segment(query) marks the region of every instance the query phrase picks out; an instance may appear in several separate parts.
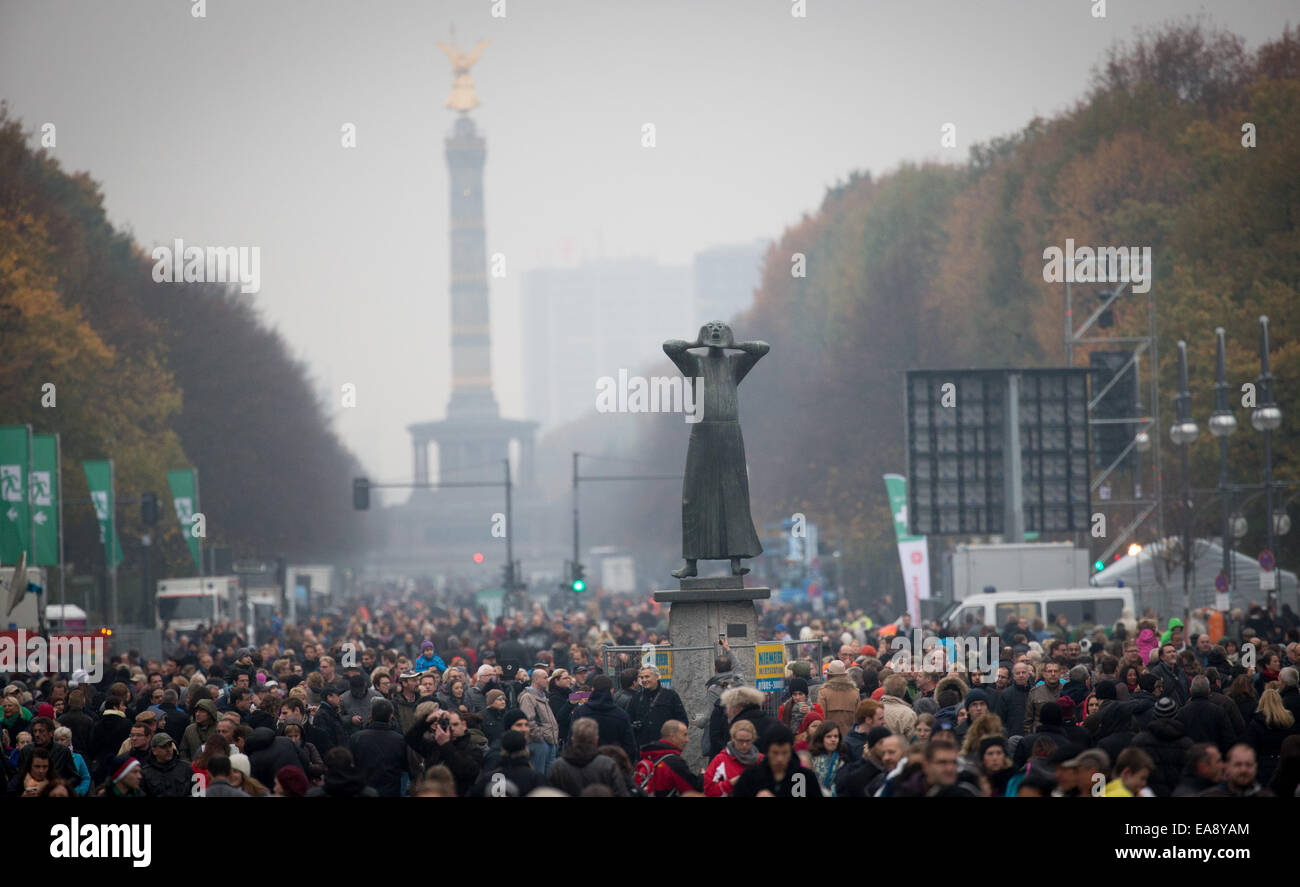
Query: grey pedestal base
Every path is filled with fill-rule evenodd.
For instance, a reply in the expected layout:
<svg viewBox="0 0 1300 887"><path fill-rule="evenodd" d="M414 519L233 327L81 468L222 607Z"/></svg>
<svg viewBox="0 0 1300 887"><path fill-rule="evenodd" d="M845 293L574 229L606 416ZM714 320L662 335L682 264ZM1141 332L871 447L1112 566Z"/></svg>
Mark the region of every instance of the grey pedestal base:
<svg viewBox="0 0 1300 887"><path fill-rule="evenodd" d="M719 579L681 579L682 590L655 591L654 601L670 604L668 622L670 643L674 649L672 687L680 696L689 715L706 729L710 711L707 704L706 683L714 672L713 665L718 648L719 635L725 635L733 648L734 667L745 676L746 683L752 685L754 668L753 649L734 649L738 645L754 645L757 635L757 612L753 601L770 597L769 588L743 588L739 577L723 577ZM700 727L693 722L684 756L694 769L704 765Z"/></svg>

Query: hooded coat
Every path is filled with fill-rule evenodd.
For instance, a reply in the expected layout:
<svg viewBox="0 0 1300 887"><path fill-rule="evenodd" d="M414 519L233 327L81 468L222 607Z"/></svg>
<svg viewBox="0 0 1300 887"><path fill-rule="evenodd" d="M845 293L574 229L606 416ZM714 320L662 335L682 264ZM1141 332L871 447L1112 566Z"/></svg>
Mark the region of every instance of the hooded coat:
<svg viewBox="0 0 1300 887"><path fill-rule="evenodd" d="M1136 641L1143 666L1150 664L1150 652L1160 646L1159 640L1152 629L1146 628L1139 633Z"/></svg>
<svg viewBox="0 0 1300 887"><path fill-rule="evenodd" d="M1187 750L1194 744L1185 734L1183 726L1176 718L1154 718L1148 726L1134 737L1132 745L1145 751L1152 759L1155 766L1148 779L1148 786L1160 797L1170 796L1181 779Z"/></svg>
<svg viewBox="0 0 1300 887"><path fill-rule="evenodd" d="M908 702L904 699L886 694L881 697L885 715L886 724L894 735L905 736L911 732L917 719L917 715Z"/></svg>
<svg viewBox="0 0 1300 887"><path fill-rule="evenodd" d="M400 797L402 774L406 770L408 762L404 737L393 729L391 723L378 723L371 721L365 728L352 736L349 743L356 765L362 772L365 783L375 789L380 797Z"/></svg>
<svg viewBox="0 0 1300 887"><path fill-rule="evenodd" d="M741 720L747 720L754 724L757 732L755 743L761 752L766 751L766 735L772 727L778 724L776 720L765 713L760 706L754 705L745 708L728 721L728 736L731 724Z"/></svg>
<svg viewBox="0 0 1300 887"><path fill-rule="evenodd" d="M598 745L618 745L628 752L629 761L636 761L639 756L639 751L629 715L615 703L610 690L598 690L593 692L586 702L573 712L573 721L587 716L597 721L599 732Z"/></svg>
<svg viewBox="0 0 1300 887"><path fill-rule="evenodd" d="M275 775L282 766L295 766L307 773L310 767L310 762L305 752L289 738L276 735L274 730L268 727L258 727L252 731L245 743L245 752L249 758L252 778L265 785L270 786L274 784Z"/></svg>
<svg viewBox="0 0 1300 887"><path fill-rule="evenodd" d="M845 675L835 675L821 685L816 702L822 707L826 719L834 721L839 727L842 737L854 726L854 718L859 699L859 691L856 684Z"/></svg>
<svg viewBox="0 0 1300 887"><path fill-rule="evenodd" d="M469 792L471 797L493 797L494 782L498 773L506 780L507 791L505 796L524 797L537 788L548 786L547 779L532 768L530 756L525 752L515 755L507 755L500 758L499 764L490 770L485 769Z"/></svg>
<svg viewBox="0 0 1300 887"><path fill-rule="evenodd" d="M615 797L625 797L629 795L626 783L618 764L611 758L598 754L594 746L577 745L566 748L551 766L547 778L550 785L573 797L578 797L587 785L600 784L607 786Z"/></svg>
<svg viewBox="0 0 1300 887"><path fill-rule="evenodd" d="M305 797L378 797L376 790L366 785L359 768L327 770L322 786L314 786L307 791Z"/></svg>
<svg viewBox="0 0 1300 887"><path fill-rule="evenodd" d="M1175 718L1184 725L1185 734L1195 743L1208 742L1218 747L1221 753L1226 753L1236 740L1236 734L1232 729L1226 712L1207 697L1194 697L1177 712Z"/></svg>
<svg viewBox="0 0 1300 887"><path fill-rule="evenodd" d="M196 717L186 728L178 748L178 752L183 759L191 761L200 754L204 745L212 732L216 729L216 725L220 715L215 703L210 698L199 699L195 706L196 710L201 709L207 713L209 718L205 725L200 726Z"/></svg>

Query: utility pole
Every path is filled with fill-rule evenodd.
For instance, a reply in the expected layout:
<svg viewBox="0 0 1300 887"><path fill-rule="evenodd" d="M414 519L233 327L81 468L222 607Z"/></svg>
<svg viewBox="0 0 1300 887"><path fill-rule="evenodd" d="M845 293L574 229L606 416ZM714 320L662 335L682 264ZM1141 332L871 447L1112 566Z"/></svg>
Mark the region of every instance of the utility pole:
<svg viewBox="0 0 1300 887"><path fill-rule="evenodd" d="M579 453L575 451L572 455L572 500L573 522L573 539L572 564L576 565L579 561L579 502L578 498L579 464Z"/></svg>

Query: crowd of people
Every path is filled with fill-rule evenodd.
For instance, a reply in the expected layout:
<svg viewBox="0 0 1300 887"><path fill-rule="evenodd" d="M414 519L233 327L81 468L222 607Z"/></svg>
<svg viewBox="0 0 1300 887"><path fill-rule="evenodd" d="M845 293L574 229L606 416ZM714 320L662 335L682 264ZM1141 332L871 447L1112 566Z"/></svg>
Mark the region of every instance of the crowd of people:
<svg viewBox="0 0 1300 887"><path fill-rule="evenodd" d="M96 683L85 673L0 675L4 687L0 781L8 797L416 797L552 795L754 797L1296 796L1300 787L1300 627L1290 608L1195 614L1160 625L1152 612L1102 627L1013 616L1003 626L962 625L993 657L966 661L953 633L931 624L918 633L906 616L893 620L887 597L868 610L836 605L814 610L764 602L759 615L759 639L788 641L785 687L761 692L746 678L746 663L721 641L703 699L683 700L639 654L610 651L666 643L666 608L625 597L590 598L582 608L533 609L493 618L477 607L408 592L373 596L300 625L280 625L262 644L248 645L239 625L221 624L186 633L165 630L162 657L144 658L133 651L114 656ZM927 655L906 648L919 635L938 639Z"/></svg>

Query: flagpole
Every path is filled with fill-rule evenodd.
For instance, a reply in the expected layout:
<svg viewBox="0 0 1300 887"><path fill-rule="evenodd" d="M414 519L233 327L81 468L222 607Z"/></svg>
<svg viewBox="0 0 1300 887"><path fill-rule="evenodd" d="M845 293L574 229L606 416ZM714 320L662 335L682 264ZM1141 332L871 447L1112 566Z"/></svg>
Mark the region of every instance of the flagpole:
<svg viewBox="0 0 1300 887"><path fill-rule="evenodd" d="M191 526L187 531L192 533L193 529L192 514L202 514L199 487L199 471L196 466L192 470L194 493L194 506L191 517ZM199 557L198 574L200 581L200 589L203 590L203 581L205 573L204 566L204 536L197 536ZM207 520L203 520L204 526Z"/></svg>
<svg viewBox="0 0 1300 887"><path fill-rule="evenodd" d="M110 502L108 527L109 531L106 535L106 561L108 565L110 588L110 601L109 624L111 629L116 630L119 626L117 615L118 610L117 589L117 566L115 562L116 518L116 503L114 468L114 460L108 459L109 475L108 493Z"/></svg>
<svg viewBox="0 0 1300 887"><path fill-rule="evenodd" d="M27 462L25 478L26 482L23 494L26 500L29 528L28 542L31 554L30 563L35 565L37 561L36 552L35 524L34 517L35 509L32 496L33 482L32 470L33 466L33 439L32 426L27 424ZM48 598L47 590L42 588L42 593L37 596L38 624L38 633L43 637L47 637L46 624L45 602ZM23 577L14 576L26 586L27 578L25 574Z"/></svg>
<svg viewBox="0 0 1300 887"><path fill-rule="evenodd" d="M68 619L65 588L66 584L66 577L64 561L63 493L63 487L61 471L61 441L60 434L55 432L56 460L55 472L58 489L58 554L60 602L65 630Z"/></svg>

